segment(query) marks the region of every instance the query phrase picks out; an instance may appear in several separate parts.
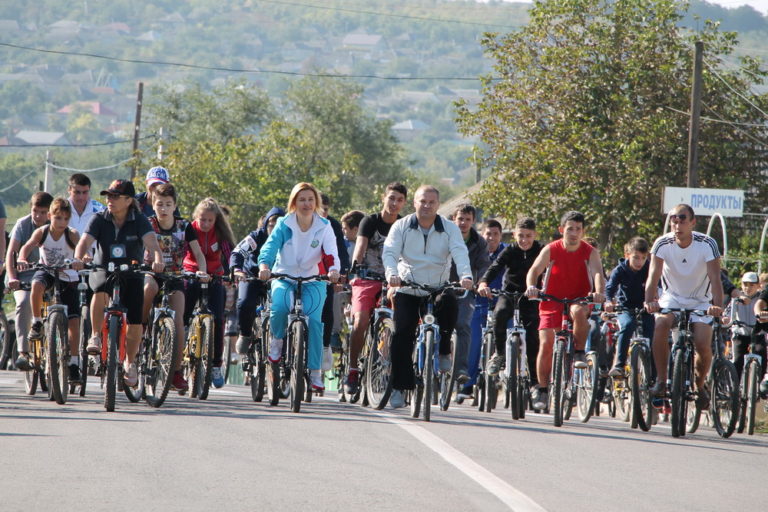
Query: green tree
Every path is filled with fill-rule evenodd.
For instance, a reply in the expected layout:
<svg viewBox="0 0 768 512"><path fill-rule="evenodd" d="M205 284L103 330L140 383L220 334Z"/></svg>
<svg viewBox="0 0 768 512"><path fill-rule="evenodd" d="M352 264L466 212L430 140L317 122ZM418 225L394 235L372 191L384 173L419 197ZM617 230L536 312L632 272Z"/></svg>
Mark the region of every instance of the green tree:
<svg viewBox="0 0 768 512"><path fill-rule="evenodd" d="M748 72L737 73L724 70L719 56L729 54L735 45L735 34L720 32L709 22L699 34L686 34L679 26L679 3L672 0L570 0L561 2L536 2L530 12L530 23L518 31L505 35L487 34L483 41L487 55L494 61L494 73L483 78L483 100L474 110L465 103L458 104L458 125L465 134L478 135L487 146L483 159L493 172L476 198L483 208L512 219L523 213L536 215L545 233L554 228L561 213L572 208L584 211L602 248L611 248L615 254L628 237L637 234L652 238L660 232L659 200L663 186L684 186L687 148L687 117L674 111L688 111L693 40L704 40L707 69L705 75L704 114L743 122L762 123L761 115L736 96L715 76L715 72L765 111L768 101L749 92L752 84L765 78L753 60L742 61ZM765 130L747 130L725 123L705 122L701 132L699 187L748 189L748 205L763 205L766 175L759 171L766 138Z"/></svg>

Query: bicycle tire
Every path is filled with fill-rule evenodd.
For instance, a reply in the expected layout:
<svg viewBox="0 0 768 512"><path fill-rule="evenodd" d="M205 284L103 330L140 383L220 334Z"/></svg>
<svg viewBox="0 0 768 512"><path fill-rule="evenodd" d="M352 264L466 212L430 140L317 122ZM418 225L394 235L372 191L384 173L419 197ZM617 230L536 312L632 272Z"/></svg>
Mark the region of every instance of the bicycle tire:
<svg viewBox="0 0 768 512"><path fill-rule="evenodd" d="M145 380L142 375L146 372L146 359L147 353L145 340L143 338L140 343L138 352L134 360L138 373L137 385L134 387L129 386L122 381L122 386L124 393L130 402L137 403L146 397L145 392Z"/></svg>
<svg viewBox="0 0 768 512"><path fill-rule="evenodd" d="M197 380L197 398L200 400L207 400L212 382L214 343L214 329L213 318L210 316L205 316L201 323L201 331L199 337L199 341L201 344L201 356L197 361L194 380Z"/></svg>
<svg viewBox="0 0 768 512"><path fill-rule="evenodd" d="M262 340L257 338L254 342L253 354L248 356L251 357L253 362L249 366L250 377L249 382L251 390L251 396L254 402L262 402L265 392L266 370L266 365L263 354Z"/></svg>
<svg viewBox="0 0 768 512"><path fill-rule="evenodd" d="M550 395L554 401L553 406L553 418L554 426L559 427L563 425L563 407L564 367L565 343L563 339L555 339L555 349L553 355L552 373L553 377L551 385L552 390Z"/></svg>
<svg viewBox="0 0 768 512"><path fill-rule="evenodd" d="M110 315L109 320L106 378L106 385L104 403L105 409L109 412L115 411L115 406L117 386L117 375L118 353L122 318L117 315Z"/></svg>
<svg viewBox="0 0 768 512"><path fill-rule="evenodd" d="M581 377L577 389L577 409L579 418L582 423L588 422L596 408L598 392L597 391L599 383L599 375L597 353L591 352L586 355L586 360L587 368L581 371Z"/></svg>
<svg viewBox="0 0 768 512"><path fill-rule="evenodd" d="M506 362L506 369L507 395L509 398L509 406L512 418L516 420L520 419L521 398L520 389L519 363L520 347L519 335L513 335L512 339L508 340L510 347L508 351L509 358Z"/></svg>
<svg viewBox="0 0 768 512"><path fill-rule="evenodd" d="M288 342L288 346L291 350L292 355L291 360L291 375L290 380L291 388L290 395L291 411L295 413L300 413L301 403L304 398L305 374L306 366L305 355L306 339L305 341L306 331L303 322L299 321L295 321L291 326L290 335Z"/></svg>
<svg viewBox="0 0 768 512"><path fill-rule="evenodd" d="M426 353L423 378L424 382L424 392L423 417L425 421L431 421L431 408L434 391L435 377L434 379L435 359L437 348L435 345L434 331L428 329L425 333L425 343Z"/></svg>
<svg viewBox="0 0 768 512"><path fill-rule="evenodd" d="M438 372L438 378L436 380L437 385L434 392L436 400L433 400L433 405L439 405L441 411L446 411L449 409L451 400L455 389L457 385L457 378L456 380L458 361L453 355L457 353L457 346L458 340L455 332L451 337L451 366L449 372ZM435 347L435 351L439 351L439 347Z"/></svg>
<svg viewBox="0 0 768 512"><path fill-rule="evenodd" d="M680 437L685 435L687 414L686 415L687 403L685 384L685 380L688 374L687 363L685 359L685 351L681 348L675 348L673 358L673 369L670 392L671 396L671 411L670 420L672 435L674 437Z"/></svg>
<svg viewBox="0 0 768 512"><path fill-rule="evenodd" d="M391 317L383 316L378 319L374 327L375 338L366 335L366 344L370 339L371 344L367 352L365 377L366 391L371 407L377 410L383 409L387 404L392 392L391 374L392 366L390 356L392 336L394 332L394 323Z"/></svg>
<svg viewBox="0 0 768 512"><path fill-rule="evenodd" d="M630 360L630 382L632 397L632 406L633 414L638 427L644 431L649 431L653 422L653 411L652 398L650 393L651 385L651 369L648 350L645 345L637 344L632 350Z"/></svg>
<svg viewBox="0 0 768 512"><path fill-rule="evenodd" d="M7 369L8 363L12 352L11 345L11 339L7 317L0 307L0 370L4 370Z"/></svg>
<svg viewBox="0 0 768 512"><path fill-rule="evenodd" d="M87 380L89 369L89 355L87 351L87 345L91 332L91 325L89 307L85 305L80 308L79 334L80 332L79 349L80 362L79 367L81 380L79 390L79 396L84 397L86 393Z"/></svg>
<svg viewBox="0 0 768 512"><path fill-rule="evenodd" d="M745 408L746 430L748 435L753 435L755 427L755 420L759 389L759 365L756 360L751 360L748 365L746 370L747 376L746 397Z"/></svg>
<svg viewBox="0 0 768 512"><path fill-rule="evenodd" d="M483 374L485 381L484 385L485 389L484 411L490 413L495 408L498 397L498 388L497 386L498 376L492 376L484 369ZM488 360L490 362L491 356L495 349L495 341L492 333L488 332L483 341L484 363L487 367Z"/></svg>
<svg viewBox="0 0 768 512"><path fill-rule="evenodd" d="M159 408L164 403L172 384L173 372L178 360L176 352L176 331L173 319L169 316L156 317L153 323L150 343L149 356L146 362L147 368L147 378L145 385L146 402L152 407Z"/></svg>
<svg viewBox="0 0 768 512"><path fill-rule="evenodd" d="M611 378L608 379L612 393L612 397L616 410L616 414L623 422L631 422L632 418L631 395L627 393L626 385L622 385L618 388Z"/></svg>
<svg viewBox="0 0 768 512"><path fill-rule="evenodd" d="M31 370L25 371L24 379L25 385L25 390L26 394L31 396L36 394L36 392L38 385L38 371L35 367Z"/></svg>
<svg viewBox="0 0 768 512"><path fill-rule="evenodd" d="M475 386L476 388L475 394L476 398L476 408L482 413L485 409L486 400L487 396L487 386L486 379L478 379L478 380Z"/></svg>
<svg viewBox="0 0 768 512"><path fill-rule="evenodd" d="M268 399L270 406L277 406L282 395L280 388L280 371L278 363L270 363L266 367L267 391Z"/></svg>
<svg viewBox="0 0 768 512"><path fill-rule="evenodd" d="M56 403L61 405L66 403L69 387L68 377L69 373L68 368L68 358L66 353L68 345L67 332L67 320L62 311L52 311L48 317L45 325L46 329L46 345L48 365L46 366L47 370L47 377L51 390L51 395Z"/></svg>
<svg viewBox="0 0 768 512"><path fill-rule="evenodd" d="M710 405L710 411L715 429L720 437L727 438L733 434L738 417L739 403L738 389L739 385L736 369L732 362L722 359L717 359L712 370L712 381Z"/></svg>
<svg viewBox="0 0 768 512"><path fill-rule="evenodd" d="M420 373L418 369L419 349L419 344L418 342L414 345L412 360L413 362L414 372L416 376L414 389L410 393L410 407L411 417L416 418L420 416L424 391L423 376L420 376Z"/></svg>

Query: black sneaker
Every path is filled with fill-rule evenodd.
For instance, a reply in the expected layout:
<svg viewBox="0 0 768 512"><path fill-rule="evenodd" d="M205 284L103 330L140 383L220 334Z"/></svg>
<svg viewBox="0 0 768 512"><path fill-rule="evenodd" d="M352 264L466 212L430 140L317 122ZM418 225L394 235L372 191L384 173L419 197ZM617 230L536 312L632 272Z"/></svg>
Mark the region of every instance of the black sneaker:
<svg viewBox="0 0 768 512"><path fill-rule="evenodd" d="M710 397L709 393L706 389L702 389L698 391L695 403L696 403L696 407L700 410L708 410L710 405Z"/></svg>
<svg viewBox="0 0 768 512"><path fill-rule="evenodd" d="M15 367L20 371L29 371L33 369L30 363L30 357L28 353L19 353L19 355L15 362Z"/></svg>
<svg viewBox="0 0 768 512"><path fill-rule="evenodd" d="M37 321L32 324L28 334L28 338L31 339L38 340L42 338L42 331L43 325L41 321Z"/></svg>
<svg viewBox="0 0 768 512"><path fill-rule="evenodd" d="M81 377L79 367L77 364L70 364L69 367L69 381L73 383L78 383L81 381Z"/></svg>

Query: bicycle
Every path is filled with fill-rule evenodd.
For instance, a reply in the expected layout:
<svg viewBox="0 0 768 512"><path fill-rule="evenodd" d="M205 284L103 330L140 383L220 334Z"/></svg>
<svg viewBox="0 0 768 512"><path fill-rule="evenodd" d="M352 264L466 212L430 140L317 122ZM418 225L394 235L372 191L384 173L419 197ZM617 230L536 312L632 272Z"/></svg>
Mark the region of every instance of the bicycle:
<svg viewBox="0 0 768 512"><path fill-rule="evenodd" d="M164 403L171 388L174 369L178 363L175 321L175 312L170 306L168 290L171 283L184 278L182 273L159 273L143 272L150 275L165 277L162 285L155 298L154 307L150 309L148 321L136 359L138 374L138 382L136 388L124 386L126 394L131 401L136 402L143 398L150 407L159 408ZM141 267L142 271L147 267Z"/></svg>
<svg viewBox="0 0 768 512"><path fill-rule="evenodd" d="M755 353L755 336L754 332L751 337L748 353L744 354L744 364L741 376L739 390L739 410L737 428L737 433L743 433L745 430L749 436L754 434L757 404L760 399L759 384L761 379L762 357ZM746 324L737 320L733 320L730 324L746 326Z"/></svg>
<svg viewBox="0 0 768 512"><path fill-rule="evenodd" d="M208 306L209 294L209 283L198 279L200 287L199 297L194 309L189 325L187 338L183 354L182 370L190 384L190 397L202 400L207 399L212 381L214 344L214 318ZM196 274L184 271L183 275L189 279L196 279Z"/></svg>
<svg viewBox="0 0 768 512"><path fill-rule="evenodd" d="M285 362L284 368L290 371L289 379L290 385L290 400L292 412L299 413L302 400L309 402L312 395L307 360L308 338L308 318L303 309L302 286L305 282L328 281L328 275L316 275L305 277L296 276L280 273L272 273L272 277L278 279L287 279L296 282L296 289L293 293L293 303L288 318L288 324L286 336L286 341L283 345L284 356L280 359Z"/></svg>
<svg viewBox="0 0 768 512"><path fill-rule="evenodd" d="M644 308L617 308L617 312L627 312L635 317L637 327L630 341L628 353L628 363L625 367L626 379L614 379L614 393L618 391L622 393L629 392L630 423L632 428L639 428L644 431L649 431L653 423L655 411L652 402L653 397L650 392L654 376L651 349L651 341L644 333L642 317L645 312ZM624 380L621 389L617 387L616 380Z"/></svg>
<svg viewBox="0 0 768 512"><path fill-rule="evenodd" d="M425 297L425 312L421 316L417 338L413 351L413 365L416 378L416 387L409 395L411 414L412 418L418 418L422 411L422 400L424 421L431 421L431 407L435 390L435 376L449 372L439 372L439 349L440 337L439 326L434 315L434 307L437 297L448 289L461 289L465 294L469 292L459 287L457 283L446 283L435 287L406 281L402 281L402 286L429 292ZM442 375L444 382L449 379L447 375ZM450 396L446 399L450 400Z"/></svg>
<svg viewBox="0 0 768 512"><path fill-rule="evenodd" d="M59 273L70 268L68 261L64 266L53 266L37 263L31 269L35 271L44 271L53 278L53 286L45 291L43 301L43 308L41 312L43 320L43 328L40 338L30 338L30 344L41 345L32 351L45 351L45 363L42 367L45 372L46 381L49 385L49 398L60 404L66 403L69 389L69 368L70 352L68 336L68 314L67 307L61 300L62 281Z"/></svg>
<svg viewBox="0 0 768 512"><path fill-rule="evenodd" d="M78 292L78 300L80 307L79 332L79 350L80 360L79 369L81 379L79 383L70 383L70 393L74 393L79 385L79 396L84 398L87 385L87 378L89 374L94 374L95 370L94 366L90 364L90 359L87 349L87 344L90 337L92 328L91 324L88 292L89 288L87 281L91 271L87 268L79 271L80 281L77 286Z"/></svg>
<svg viewBox="0 0 768 512"><path fill-rule="evenodd" d="M250 386L252 399L256 402L262 402L266 390L271 405L277 405L282 394L277 386L273 387L271 379L267 387L267 362L269 331L269 317L270 313L269 300L269 293L263 303L257 307L252 327L253 340L245 357L241 362L243 373Z"/></svg>
<svg viewBox="0 0 768 512"><path fill-rule="evenodd" d="M569 306L573 304L589 305L589 297L582 297L571 299L562 299L543 293L539 293L540 300L547 300L560 303L563 307L561 328L555 334L553 358L549 388L550 401L554 410L554 426L561 427L564 421L569 419L573 407L574 387L585 387L582 371L573 371L588 369L590 364L584 362L576 367L574 363L575 347L573 337L573 327L570 315ZM593 360L593 374L596 374L596 356Z"/></svg>
<svg viewBox="0 0 768 512"><path fill-rule="evenodd" d="M13 337L11 334L9 323L2 304L0 304L0 370L4 370L8 368L8 364L13 352ZM8 293L8 289L3 289L2 303L5 303L5 297Z"/></svg>

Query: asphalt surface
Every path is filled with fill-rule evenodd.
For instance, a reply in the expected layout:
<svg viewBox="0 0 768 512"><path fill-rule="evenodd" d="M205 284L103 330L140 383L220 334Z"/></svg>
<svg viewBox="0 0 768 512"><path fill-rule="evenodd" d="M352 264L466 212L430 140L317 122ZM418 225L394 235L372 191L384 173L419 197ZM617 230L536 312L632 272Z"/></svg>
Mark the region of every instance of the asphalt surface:
<svg viewBox="0 0 768 512"><path fill-rule="evenodd" d="M552 417L529 413L524 420L514 421L506 409L481 414L466 403L443 412L433 406L431 423L410 418L407 409L379 411L337 401L335 391L302 406L301 414L291 413L285 401L276 407L251 401L249 388L232 384L213 392L205 403L174 393L160 410L129 402L119 394L116 412L107 413L95 378L90 379L87 397L71 397L64 406L47 400L45 394L26 396L21 373L2 371L0 375L0 442L4 455L0 478L0 510L137 510L253 510L257 509L368 510L521 510L579 511L610 510L765 510L764 497L768 435L737 435L721 440L712 429L702 425L697 433L675 440L666 424L655 425L650 432L634 431L619 420L599 416L585 425L573 419L560 428L552 426Z"/></svg>

